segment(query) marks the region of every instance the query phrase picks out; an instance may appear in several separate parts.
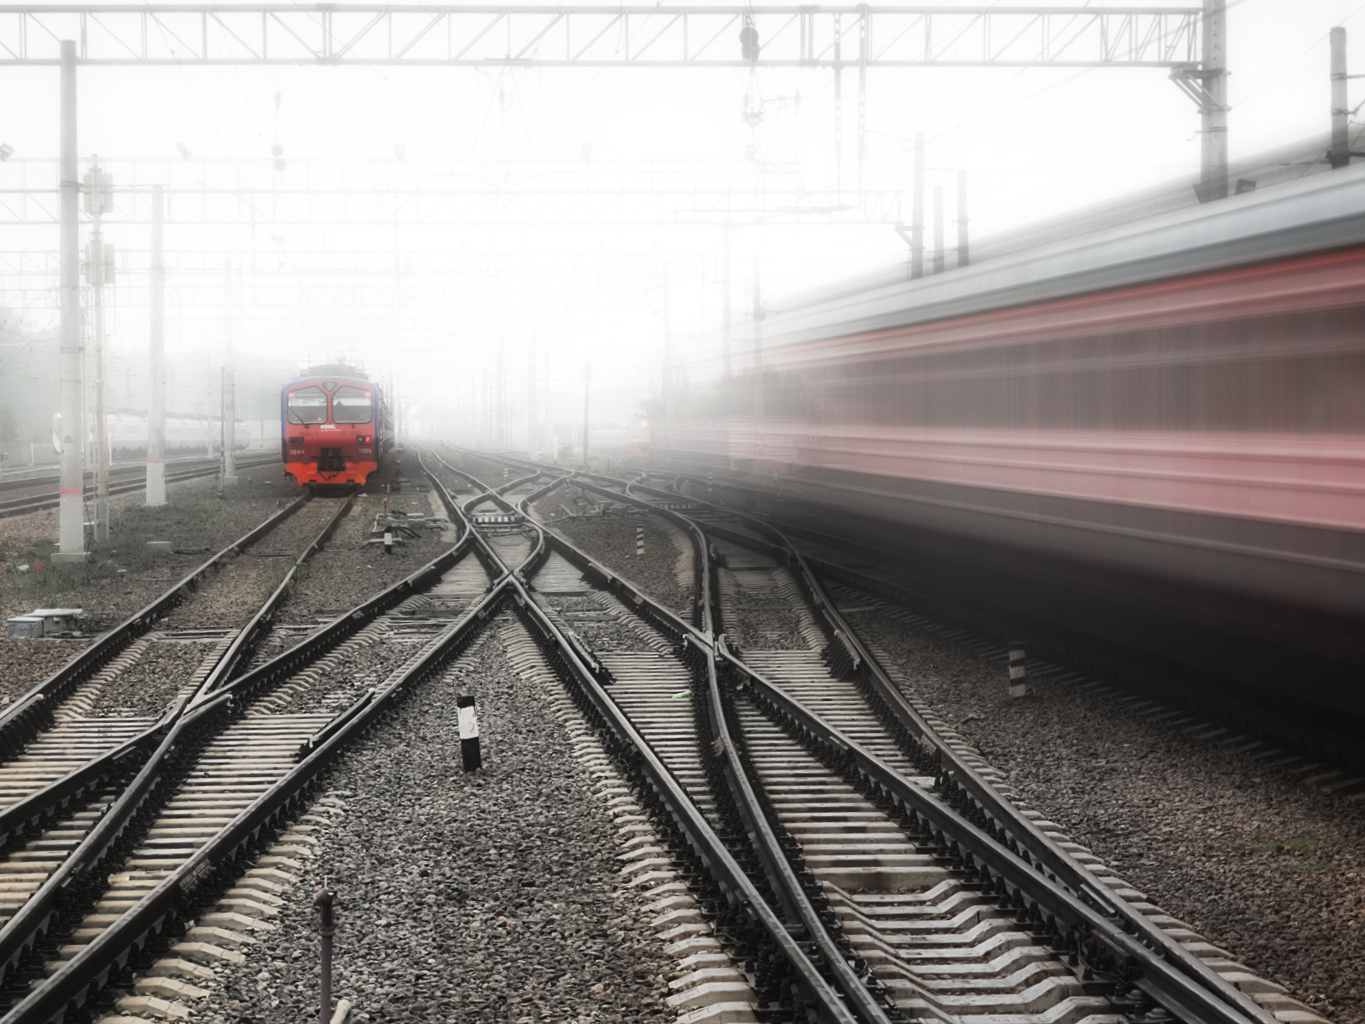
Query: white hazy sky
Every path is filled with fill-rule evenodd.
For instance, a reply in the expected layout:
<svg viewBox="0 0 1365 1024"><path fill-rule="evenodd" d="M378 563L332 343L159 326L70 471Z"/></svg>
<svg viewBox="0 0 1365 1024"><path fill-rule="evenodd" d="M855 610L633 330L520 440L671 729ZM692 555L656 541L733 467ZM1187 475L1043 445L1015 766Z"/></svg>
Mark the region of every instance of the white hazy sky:
<svg viewBox="0 0 1365 1024"><path fill-rule="evenodd" d="M285 147L287 181L311 158L390 160L401 143L410 162L424 159L579 160L587 143L595 160L743 160L752 141L763 160L795 165L802 183L815 188L833 181L833 75L827 71L764 70L754 77L767 116L753 136L739 117L751 76L740 70L636 70L347 68L302 66L262 68L81 68L78 143L83 154L176 159L178 142L200 159L265 159L276 141ZM467 382L493 366L483 342L503 341L510 378L521 371L533 335L569 410L569 384L587 357L615 407L628 409L658 376L665 328L661 267L669 263L669 317L679 362L713 350L719 329L721 231L713 227L605 226L557 228L550 219L533 226L410 229L401 233L405 265L422 272L426 252L499 253L459 275L466 298L441 310L426 310L397 348L357 325L345 302L387 310L393 304L381 272L371 295L356 289L291 327L281 325L277 308L243 307L235 334L244 359L356 355L417 387L432 382L431 363ZM869 75L867 182L886 189L908 185L910 141L918 130L927 134L930 183L950 186L957 168L967 170L975 240L1164 182L1196 178L1199 158L1198 113L1162 70L1065 69L921 70L876 71ZM1351 69L1365 71L1365 3L1360 0L1228 0L1229 140L1234 160L1327 130L1329 109L1328 32L1336 24L1347 27ZM904 259L904 246L887 224L864 227L744 227L732 236L733 300L737 316L749 304L753 258L761 263L764 301L774 307L798 289ZM1 68L0 138L21 158L54 157L58 149L56 68ZM344 250L373 253L381 266L393 266L391 230L272 228L266 224L256 238L260 267L301 266ZM216 349L222 334L205 287L185 290L172 316L172 347ZM144 287L132 274L115 295L114 337L134 361L145 332ZM243 232L178 225L168 231L168 249L209 254L252 244ZM0 224L0 251L57 249L56 231ZM854 182L855 75L845 73L845 185ZM114 224L109 237L128 249L146 248L145 227ZM1365 99L1364 80L1352 83L1351 105ZM527 270L525 252L552 253Z"/></svg>

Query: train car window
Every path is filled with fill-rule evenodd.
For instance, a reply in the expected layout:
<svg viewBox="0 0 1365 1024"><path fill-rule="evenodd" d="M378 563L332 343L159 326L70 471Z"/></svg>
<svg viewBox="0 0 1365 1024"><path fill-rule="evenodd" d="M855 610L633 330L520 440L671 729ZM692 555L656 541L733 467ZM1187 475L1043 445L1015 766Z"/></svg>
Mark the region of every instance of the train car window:
<svg viewBox="0 0 1365 1024"><path fill-rule="evenodd" d="M289 391L287 401L287 417L289 422L299 424L323 423L327 421L327 395L320 387L308 386Z"/></svg>
<svg viewBox="0 0 1365 1024"><path fill-rule="evenodd" d="M370 391L349 385L340 385L333 394L333 422L346 424L369 423L372 419L372 405Z"/></svg>

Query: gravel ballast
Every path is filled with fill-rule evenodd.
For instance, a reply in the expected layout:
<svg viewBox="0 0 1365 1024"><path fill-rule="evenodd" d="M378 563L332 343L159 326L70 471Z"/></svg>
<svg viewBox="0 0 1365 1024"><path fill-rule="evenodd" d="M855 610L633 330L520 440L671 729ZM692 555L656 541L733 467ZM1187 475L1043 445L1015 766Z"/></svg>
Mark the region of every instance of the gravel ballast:
<svg viewBox="0 0 1365 1024"><path fill-rule="evenodd" d="M240 485L226 489L220 499L213 477L169 485L167 506L147 508L142 495L134 493L112 497L109 544L91 548L91 558L84 564L52 564L58 530L58 513L54 510L0 520L0 612L5 617L26 613L37 607L81 607L93 626L100 628L121 622L164 592L212 554L227 546L300 495L298 488L283 478L279 465L242 472ZM148 540L171 541L173 554L151 554L146 546Z"/></svg>
<svg viewBox="0 0 1365 1024"><path fill-rule="evenodd" d="M318 938L311 897L326 881L341 894L334 988L336 998L354 1001L353 1021L632 1022L672 1021L675 1015L663 1003L672 964L646 926L632 895L620 889L615 828L601 801L590 794L590 776L573 758L567 734L547 709L546 694L509 671L497 636L489 636L462 657L450 671L430 681L347 756L329 781L333 792L344 794L346 813L320 833L317 859L304 862L302 883L286 894L276 930L260 934L242 967L225 971L194 1016L207 1024L290 1024L316 1017ZM477 699L484 767L464 775L453 707L460 693L473 693Z"/></svg>
<svg viewBox="0 0 1365 1024"><path fill-rule="evenodd" d="M652 516L616 514L571 517L565 510L565 496L562 489L557 489L532 506L532 511L542 523L560 532L572 543L629 581L645 594L685 619L690 617L691 594L689 588L679 584L676 568L680 553L676 538ZM637 556L637 533L643 527L644 555Z"/></svg>
<svg viewBox="0 0 1365 1024"><path fill-rule="evenodd" d="M1359 804L1317 790L1263 762L1183 734L1081 684L1056 681L1034 682L1030 696L1014 702L1007 696L1007 671L932 635L871 612L849 614L850 625L885 650L919 696L1009 778L1024 800L1089 848L1156 903L1263 976L1284 985L1291 995L1339 1024L1365 1023L1365 824Z"/></svg>
<svg viewBox="0 0 1365 1024"><path fill-rule="evenodd" d="M361 495L325 547L313 556L289 600L281 612L280 622L307 623L348 610L375 593L409 576L451 545L442 541L441 532L428 529L425 525L411 527L415 536L403 535L403 542L394 546L392 554L385 554L381 545L369 545L373 520L383 509L385 496L376 494ZM428 493L391 494L388 498L390 512L422 517L424 522L438 513Z"/></svg>

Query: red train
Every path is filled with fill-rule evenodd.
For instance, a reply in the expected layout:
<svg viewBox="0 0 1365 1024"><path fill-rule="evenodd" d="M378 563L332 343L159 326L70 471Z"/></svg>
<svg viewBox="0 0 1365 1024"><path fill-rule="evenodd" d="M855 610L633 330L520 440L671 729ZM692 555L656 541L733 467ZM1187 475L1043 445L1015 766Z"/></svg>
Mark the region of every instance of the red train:
<svg viewBox="0 0 1365 1024"><path fill-rule="evenodd" d="M885 279L829 292L764 325L763 365L727 418L655 426L652 451L679 462L745 471L842 511L829 522L859 523L921 583L1052 635L1069 635L1099 651L1128 650L1156 665L1196 666L1227 693L1294 692L1294 707L1313 703L1324 720L1345 712L1365 723L1365 691L1353 682L1365 661L1365 168L1350 168L911 281Z"/></svg>
<svg viewBox="0 0 1365 1024"><path fill-rule="evenodd" d="M284 385L281 394L282 456L287 473L300 485L361 485L377 472L394 441L391 415L379 386L352 368L344 366L323 366L310 368L305 375Z"/></svg>

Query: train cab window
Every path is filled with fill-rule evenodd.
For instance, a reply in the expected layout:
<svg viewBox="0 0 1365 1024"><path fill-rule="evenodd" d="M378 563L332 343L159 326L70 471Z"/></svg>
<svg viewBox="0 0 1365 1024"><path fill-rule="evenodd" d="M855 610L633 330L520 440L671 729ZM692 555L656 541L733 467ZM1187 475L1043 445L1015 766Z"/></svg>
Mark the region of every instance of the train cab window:
<svg viewBox="0 0 1365 1024"><path fill-rule="evenodd" d="M348 385L340 385L333 394L333 422L352 424L367 423L372 421L372 404L371 395L368 390Z"/></svg>
<svg viewBox="0 0 1365 1024"><path fill-rule="evenodd" d="M313 424L327 422L327 394L318 386L308 386L289 391L287 399L287 418L290 423L303 424Z"/></svg>

